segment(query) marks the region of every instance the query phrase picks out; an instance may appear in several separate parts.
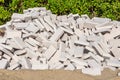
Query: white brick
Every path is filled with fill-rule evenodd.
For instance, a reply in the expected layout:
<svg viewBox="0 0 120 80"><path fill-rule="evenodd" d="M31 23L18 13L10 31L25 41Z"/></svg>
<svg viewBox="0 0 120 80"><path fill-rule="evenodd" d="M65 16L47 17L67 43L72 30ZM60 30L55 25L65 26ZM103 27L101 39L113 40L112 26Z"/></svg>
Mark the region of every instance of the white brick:
<svg viewBox="0 0 120 80"><path fill-rule="evenodd" d="M84 68L83 70L82 68L82 73L95 76L101 75L101 70L96 68Z"/></svg>
<svg viewBox="0 0 120 80"><path fill-rule="evenodd" d="M116 59L109 59L111 60L107 60L107 65L110 66L116 67L120 67L120 61Z"/></svg>
<svg viewBox="0 0 120 80"><path fill-rule="evenodd" d="M68 64L66 68L63 70L75 70L75 68L71 63L69 64Z"/></svg>
<svg viewBox="0 0 120 80"><path fill-rule="evenodd" d="M28 25L30 23L13 23L13 25L14 25L16 29L25 29Z"/></svg>
<svg viewBox="0 0 120 80"><path fill-rule="evenodd" d="M51 35L50 41L56 41L60 39L60 38L64 33L64 31L62 29L58 28L52 36Z"/></svg>
<svg viewBox="0 0 120 80"><path fill-rule="evenodd" d="M21 58L19 61L20 64L22 65L23 69L31 69L32 68L32 64L30 62L27 58Z"/></svg>
<svg viewBox="0 0 120 80"><path fill-rule="evenodd" d="M41 22L37 19L33 20L36 22L37 27L39 27L42 31L44 28L44 27Z"/></svg>
<svg viewBox="0 0 120 80"><path fill-rule="evenodd" d="M73 34L73 31L69 28L60 27L61 29L70 34Z"/></svg>
<svg viewBox="0 0 120 80"><path fill-rule="evenodd" d="M18 37L17 37L13 38L13 39L17 45L17 47L18 45L20 49L22 49L26 47L24 41L23 43L23 39Z"/></svg>
<svg viewBox="0 0 120 80"><path fill-rule="evenodd" d="M44 21L41 17L37 18L40 20L42 24L45 28L48 32L49 31L53 32L53 29L46 23Z"/></svg>
<svg viewBox="0 0 120 80"><path fill-rule="evenodd" d="M0 59L0 69L6 69L7 65L8 65L8 61L6 59L2 59L1 61Z"/></svg>
<svg viewBox="0 0 120 80"><path fill-rule="evenodd" d="M14 54L19 55L23 55L27 52L26 51L25 49L21 50L18 50L14 52Z"/></svg>
<svg viewBox="0 0 120 80"><path fill-rule="evenodd" d="M82 41L78 40L80 41L76 41L73 43L85 46L88 46L90 44L88 42Z"/></svg>
<svg viewBox="0 0 120 80"><path fill-rule="evenodd" d="M55 30L56 30L56 25L53 23L52 22L50 18L50 16L44 16L44 20Z"/></svg>
<svg viewBox="0 0 120 80"><path fill-rule="evenodd" d="M15 70L16 68L20 66L20 64L16 63L12 65L9 65L11 66L6 69L10 70Z"/></svg>
<svg viewBox="0 0 120 80"><path fill-rule="evenodd" d="M7 38L12 38L17 37L21 38L21 31L14 30L8 31L7 29L6 34Z"/></svg>
<svg viewBox="0 0 120 80"><path fill-rule="evenodd" d="M51 45L46 51L43 55L49 60L54 54L56 52L56 48L55 47Z"/></svg>
<svg viewBox="0 0 120 80"><path fill-rule="evenodd" d="M0 44L1 47L2 45L2 47L7 49L11 51L12 51L13 48L12 47L8 45Z"/></svg>
<svg viewBox="0 0 120 80"><path fill-rule="evenodd" d="M88 64L84 61L76 58L72 58L69 60L79 65L82 65L87 66Z"/></svg>
<svg viewBox="0 0 120 80"><path fill-rule="evenodd" d="M40 28L36 27L33 23L31 23L24 29L30 32L36 33L39 29Z"/></svg>
<svg viewBox="0 0 120 80"><path fill-rule="evenodd" d="M37 70L43 70L48 69L48 64L41 64L40 61L33 59L32 59L31 63L32 61L32 69Z"/></svg>

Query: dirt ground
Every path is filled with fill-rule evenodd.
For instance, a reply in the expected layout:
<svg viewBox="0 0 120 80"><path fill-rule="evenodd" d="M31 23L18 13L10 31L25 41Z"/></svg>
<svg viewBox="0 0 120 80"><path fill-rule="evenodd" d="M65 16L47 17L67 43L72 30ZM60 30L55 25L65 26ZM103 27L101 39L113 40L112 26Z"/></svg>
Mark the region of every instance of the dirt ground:
<svg viewBox="0 0 120 80"><path fill-rule="evenodd" d="M120 77L117 77L117 72L119 71L112 71L108 69L105 69L102 73L102 75L100 76L93 76L82 74L82 72L78 70L77 71L73 71L57 70L46 70L40 71L42 70L35 70L37 71L33 70L18 70L14 71L6 70L0 70L0 80L120 80Z"/></svg>

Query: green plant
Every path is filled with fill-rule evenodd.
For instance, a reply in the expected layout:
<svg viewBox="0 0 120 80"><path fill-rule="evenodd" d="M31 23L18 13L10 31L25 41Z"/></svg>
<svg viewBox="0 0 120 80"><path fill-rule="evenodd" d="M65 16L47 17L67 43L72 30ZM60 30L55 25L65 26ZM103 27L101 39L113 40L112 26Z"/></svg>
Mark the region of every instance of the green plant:
<svg viewBox="0 0 120 80"><path fill-rule="evenodd" d="M6 21L10 20L10 16L15 12L22 13L23 10L28 8L37 7L46 7L46 8L51 10L52 12L53 13L59 15L66 15L70 13L74 13L75 14L77 13L81 15L82 14L88 14L91 18L95 16L102 17L106 17L117 20L120 20L120 0L0 0L0 25L5 23Z"/></svg>

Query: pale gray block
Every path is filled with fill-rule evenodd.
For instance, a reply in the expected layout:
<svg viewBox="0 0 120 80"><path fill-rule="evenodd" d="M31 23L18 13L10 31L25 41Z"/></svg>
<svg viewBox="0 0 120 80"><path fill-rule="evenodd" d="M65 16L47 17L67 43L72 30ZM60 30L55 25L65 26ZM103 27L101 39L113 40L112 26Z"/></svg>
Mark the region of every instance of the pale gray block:
<svg viewBox="0 0 120 80"><path fill-rule="evenodd" d="M36 65L32 65L32 69L35 70L43 70L48 69L48 64L34 64Z"/></svg>
<svg viewBox="0 0 120 80"><path fill-rule="evenodd" d="M14 19L18 19L25 20L26 21L31 20L31 15L25 14L23 14L13 13L12 17L11 17L14 21Z"/></svg>
<svg viewBox="0 0 120 80"><path fill-rule="evenodd" d="M29 40L35 44L39 46L41 44L39 42L34 39L30 37L29 36Z"/></svg>
<svg viewBox="0 0 120 80"><path fill-rule="evenodd" d="M34 20L38 28L39 27L42 31L44 28L44 27L41 22L37 19Z"/></svg>
<svg viewBox="0 0 120 80"><path fill-rule="evenodd" d="M7 39L6 37L1 37L0 39L0 43L6 43Z"/></svg>
<svg viewBox="0 0 120 80"><path fill-rule="evenodd" d="M6 54L7 55L11 57L14 55L8 50L2 47L0 47L0 50Z"/></svg>
<svg viewBox="0 0 120 80"><path fill-rule="evenodd" d="M6 60L10 61L11 59L11 57L9 55L5 54L3 54L2 58L3 56Z"/></svg>
<svg viewBox="0 0 120 80"><path fill-rule="evenodd" d="M120 35L120 28L113 28L110 33L110 37L109 35L110 39L114 39L113 38Z"/></svg>
<svg viewBox="0 0 120 80"><path fill-rule="evenodd" d="M66 68L63 69L66 70L73 70L71 71L75 70L74 64L73 66L70 62L70 64L68 64Z"/></svg>
<svg viewBox="0 0 120 80"><path fill-rule="evenodd" d="M37 37L37 34L33 33L25 33L27 34L23 34L22 37L23 38L24 38L33 37L31 38Z"/></svg>
<svg viewBox="0 0 120 80"><path fill-rule="evenodd" d="M55 63L59 61L61 53L60 49L59 51L58 49L55 54L54 53L53 58L52 56L48 63L51 63L49 64L54 63Z"/></svg>
<svg viewBox="0 0 120 80"><path fill-rule="evenodd" d="M26 50L24 49L22 50L17 50L13 53L17 55L22 55L26 54Z"/></svg>
<svg viewBox="0 0 120 80"><path fill-rule="evenodd" d="M101 70L96 68L84 68L83 70L82 68L82 73L90 75L95 76L101 75Z"/></svg>
<svg viewBox="0 0 120 80"><path fill-rule="evenodd" d="M74 34L73 33L72 29L68 28L60 27L61 29L70 34Z"/></svg>
<svg viewBox="0 0 120 80"><path fill-rule="evenodd" d="M116 59L112 58L114 59L111 59L107 60L107 65L110 66L116 67L120 67L120 61Z"/></svg>
<svg viewBox="0 0 120 80"><path fill-rule="evenodd" d="M94 17L92 19L93 21L101 24L106 22L110 22L112 20L108 18L104 18Z"/></svg>
<svg viewBox="0 0 120 80"><path fill-rule="evenodd" d="M47 31L49 31L53 32L53 29L46 23L45 22L43 19L44 18L39 17L38 18Z"/></svg>
<svg viewBox="0 0 120 80"><path fill-rule="evenodd" d="M51 17L49 16L44 16L44 19L46 22L47 23L55 30L56 30L56 26L53 22L52 24Z"/></svg>
<svg viewBox="0 0 120 80"><path fill-rule="evenodd" d="M91 28L89 29L94 28L95 28L95 26L99 23L97 23L90 21L85 21L84 26L84 28Z"/></svg>
<svg viewBox="0 0 120 80"><path fill-rule="evenodd" d="M31 69L32 67L32 65L28 59L23 57L23 58L20 59L19 62L22 66L24 69Z"/></svg>
<svg viewBox="0 0 120 80"><path fill-rule="evenodd" d="M33 50L29 48L24 48L27 50L27 54L26 55L31 58L37 57L38 56L35 52L34 50L33 52Z"/></svg>
<svg viewBox="0 0 120 80"><path fill-rule="evenodd" d="M87 54L91 54L89 55L98 62L100 62L104 60L104 58L100 57L99 56L94 54L90 52Z"/></svg>
<svg viewBox="0 0 120 80"><path fill-rule="evenodd" d="M99 68L97 69L101 68L101 64L92 59L88 59L90 60L87 60L87 62L91 69L92 68Z"/></svg>
<svg viewBox="0 0 120 80"><path fill-rule="evenodd" d="M48 64L41 64L40 61L36 60L37 59L32 59L31 61L32 65L32 69L37 70L43 70L48 69Z"/></svg>
<svg viewBox="0 0 120 80"><path fill-rule="evenodd" d="M15 46L19 46L20 49L22 49L26 47L24 41L23 43L23 39L18 37L17 37L13 38L13 39L17 45Z"/></svg>
<svg viewBox="0 0 120 80"><path fill-rule="evenodd" d="M70 58L70 62L71 61L79 65L82 65L87 66L88 64L84 61L80 59L74 58Z"/></svg>
<svg viewBox="0 0 120 80"><path fill-rule="evenodd" d="M113 57L108 53L107 53L101 49L101 47L95 42L91 44L96 48L100 55L107 57Z"/></svg>
<svg viewBox="0 0 120 80"><path fill-rule="evenodd" d="M89 42L85 41L87 42L79 40L77 41L74 42L74 43L79 45L88 46L89 44Z"/></svg>
<svg viewBox="0 0 120 80"><path fill-rule="evenodd" d="M31 13L30 14L33 19L34 19L38 18L40 14L40 13L35 11Z"/></svg>
<svg viewBox="0 0 120 80"><path fill-rule="evenodd" d="M39 28L34 25L33 23L29 23L29 25L24 29L30 32L37 33L35 32L39 31Z"/></svg>
<svg viewBox="0 0 120 80"><path fill-rule="evenodd" d="M24 14L13 13L12 17L10 18L15 19L19 19L24 20Z"/></svg>
<svg viewBox="0 0 120 80"><path fill-rule="evenodd" d="M9 50L12 51L13 48L11 46L3 44L0 44L0 46Z"/></svg>
<svg viewBox="0 0 120 80"><path fill-rule="evenodd" d="M120 53L120 49L118 47L114 47L114 46L109 50L111 50L113 54L116 58L120 58L120 54L118 53Z"/></svg>
<svg viewBox="0 0 120 80"><path fill-rule="evenodd" d="M35 43L28 39L25 39L24 42L29 44L34 47L37 46ZM29 46L27 45L26 45L27 47Z"/></svg>
<svg viewBox="0 0 120 80"><path fill-rule="evenodd" d="M94 49L92 47L88 46L87 46L84 48L90 51L90 52L94 52Z"/></svg>
<svg viewBox="0 0 120 80"><path fill-rule="evenodd" d="M55 69L63 69L64 67L64 65L62 64L60 66L59 64L56 68L55 66Z"/></svg>
<svg viewBox="0 0 120 80"><path fill-rule="evenodd" d="M50 41L56 41L60 39L60 38L64 33L64 31L62 29L58 28L52 36L51 35Z"/></svg>
<svg viewBox="0 0 120 80"><path fill-rule="evenodd" d="M88 54L83 54L82 59L87 59L91 57L90 54L86 53Z"/></svg>
<svg viewBox="0 0 120 80"><path fill-rule="evenodd" d="M8 61L6 59L2 59L1 61L0 59L0 69L6 69L8 64Z"/></svg>
<svg viewBox="0 0 120 80"><path fill-rule="evenodd" d="M19 46L15 46L18 45L13 41L9 41L11 42L6 42L8 43L10 47L17 49L19 49Z"/></svg>
<svg viewBox="0 0 120 80"><path fill-rule="evenodd" d="M65 33L64 33L61 39L63 41L67 41L68 35Z"/></svg>
<svg viewBox="0 0 120 80"><path fill-rule="evenodd" d="M55 47L51 45L45 52L45 53L42 54L47 58L48 61L52 56L53 56L56 51L56 48Z"/></svg>
<svg viewBox="0 0 120 80"><path fill-rule="evenodd" d="M13 23L13 26L17 29L25 29L28 25L30 23L26 22L28 23Z"/></svg>
<svg viewBox="0 0 120 80"><path fill-rule="evenodd" d="M84 65L80 65L76 63L71 63L76 67L74 68L79 70L85 68Z"/></svg>
<svg viewBox="0 0 120 80"><path fill-rule="evenodd" d="M82 57L83 55L84 48L82 47L74 47L74 55L73 53L74 57Z"/></svg>
<svg viewBox="0 0 120 80"><path fill-rule="evenodd" d="M20 32L22 31L12 30L8 31L7 29L6 34L7 39L8 38L12 38L17 37L21 38L22 33Z"/></svg>
<svg viewBox="0 0 120 80"><path fill-rule="evenodd" d="M10 70L14 70L20 66L20 64L19 63L15 63L16 64L9 65L11 66L6 69Z"/></svg>

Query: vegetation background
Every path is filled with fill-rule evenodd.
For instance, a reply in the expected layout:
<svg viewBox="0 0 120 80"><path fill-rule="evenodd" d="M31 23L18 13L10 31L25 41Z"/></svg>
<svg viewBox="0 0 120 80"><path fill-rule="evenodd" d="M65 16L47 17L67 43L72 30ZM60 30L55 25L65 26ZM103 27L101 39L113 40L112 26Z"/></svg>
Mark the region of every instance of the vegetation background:
<svg viewBox="0 0 120 80"><path fill-rule="evenodd" d="M105 17L110 18L114 20L120 20L120 0L0 0L0 25L5 23L6 21L10 20L12 13L18 12L16 13L22 13L23 10L28 8L37 7L46 7L46 8L51 10L52 12L53 13L59 15L63 15L67 14L72 13L76 14L77 13L81 15L82 14L86 14L90 16L91 17L96 16L101 17Z"/></svg>

